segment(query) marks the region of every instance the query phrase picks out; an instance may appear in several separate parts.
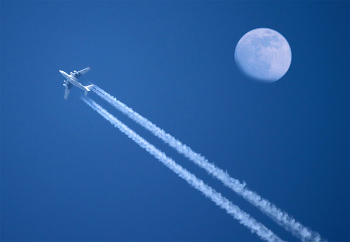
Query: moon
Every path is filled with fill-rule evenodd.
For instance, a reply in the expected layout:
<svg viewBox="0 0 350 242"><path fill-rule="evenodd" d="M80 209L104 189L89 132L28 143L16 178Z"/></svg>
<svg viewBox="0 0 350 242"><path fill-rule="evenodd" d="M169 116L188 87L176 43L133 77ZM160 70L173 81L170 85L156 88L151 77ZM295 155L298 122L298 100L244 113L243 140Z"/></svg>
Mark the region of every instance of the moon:
<svg viewBox="0 0 350 242"><path fill-rule="evenodd" d="M235 51L235 61L238 68L246 75L252 79L255 80L267 83L275 82L285 75L289 68L291 63L291 49L286 39L281 34L274 30L266 28L257 28L246 33L238 42Z"/></svg>

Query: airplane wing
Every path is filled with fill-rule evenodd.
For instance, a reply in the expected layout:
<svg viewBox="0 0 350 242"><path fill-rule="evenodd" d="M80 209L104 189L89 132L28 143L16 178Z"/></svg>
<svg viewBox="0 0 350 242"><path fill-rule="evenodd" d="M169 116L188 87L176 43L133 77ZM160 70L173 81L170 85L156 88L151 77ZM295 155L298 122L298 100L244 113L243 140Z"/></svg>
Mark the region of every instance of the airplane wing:
<svg viewBox="0 0 350 242"><path fill-rule="evenodd" d="M74 76L77 78L78 78L82 75L89 71L91 68L89 67L86 68L79 71L75 72Z"/></svg>
<svg viewBox="0 0 350 242"><path fill-rule="evenodd" d="M69 83L65 85L66 87L64 97L64 99L67 99L69 93L71 88L72 88L73 84Z"/></svg>

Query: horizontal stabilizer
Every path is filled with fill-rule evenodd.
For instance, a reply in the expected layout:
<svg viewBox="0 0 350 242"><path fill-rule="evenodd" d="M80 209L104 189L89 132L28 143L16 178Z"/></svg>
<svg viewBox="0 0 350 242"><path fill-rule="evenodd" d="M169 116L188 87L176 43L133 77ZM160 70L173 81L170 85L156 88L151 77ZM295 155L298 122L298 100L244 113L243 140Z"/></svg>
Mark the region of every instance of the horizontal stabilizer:
<svg viewBox="0 0 350 242"><path fill-rule="evenodd" d="M85 88L85 95L87 95L87 92L91 90L93 86L93 83L92 85L84 86Z"/></svg>
<svg viewBox="0 0 350 242"><path fill-rule="evenodd" d="M84 87L88 89L89 92L91 90L94 85L92 84Z"/></svg>

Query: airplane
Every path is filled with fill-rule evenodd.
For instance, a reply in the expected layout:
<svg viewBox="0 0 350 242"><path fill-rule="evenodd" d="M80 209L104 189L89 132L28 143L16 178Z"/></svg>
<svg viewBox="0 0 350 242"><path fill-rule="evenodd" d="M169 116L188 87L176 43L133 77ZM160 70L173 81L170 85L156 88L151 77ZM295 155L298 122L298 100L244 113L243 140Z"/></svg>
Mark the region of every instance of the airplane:
<svg viewBox="0 0 350 242"><path fill-rule="evenodd" d="M79 77L91 69L92 68L88 67L79 71L74 70L72 73L71 71L69 76L66 72L65 72L61 70L58 71L66 78L66 80L64 80L64 84L62 85L66 87L64 97L64 99L67 99L69 92L73 85L74 85L81 89L85 91L85 95L87 95L87 92L90 91L93 86L93 85L84 86L76 80L79 78Z"/></svg>

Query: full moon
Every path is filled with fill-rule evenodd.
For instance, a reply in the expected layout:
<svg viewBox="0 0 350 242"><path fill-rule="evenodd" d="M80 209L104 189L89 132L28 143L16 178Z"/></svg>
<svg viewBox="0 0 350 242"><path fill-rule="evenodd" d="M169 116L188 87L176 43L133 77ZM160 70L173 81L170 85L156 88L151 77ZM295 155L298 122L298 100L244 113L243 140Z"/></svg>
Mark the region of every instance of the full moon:
<svg viewBox="0 0 350 242"><path fill-rule="evenodd" d="M268 83L278 81L288 70L291 63L291 49L286 39L281 34L274 30L266 28L258 28L246 33L239 41L235 50L235 61L238 68L247 76L255 80Z"/></svg>

